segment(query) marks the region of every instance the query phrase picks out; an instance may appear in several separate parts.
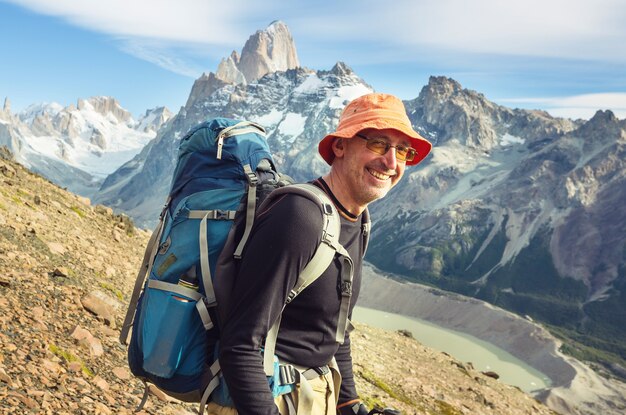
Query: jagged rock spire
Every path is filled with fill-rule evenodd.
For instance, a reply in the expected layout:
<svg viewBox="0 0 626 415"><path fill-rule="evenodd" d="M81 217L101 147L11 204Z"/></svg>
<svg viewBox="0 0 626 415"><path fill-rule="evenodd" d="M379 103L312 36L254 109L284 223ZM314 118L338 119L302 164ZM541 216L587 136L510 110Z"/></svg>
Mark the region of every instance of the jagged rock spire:
<svg viewBox="0 0 626 415"><path fill-rule="evenodd" d="M10 113L11 109L11 103L9 98L7 97L5 97L3 108L3 111L6 113Z"/></svg>
<svg viewBox="0 0 626 415"><path fill-rule="evenodd" d="M249 38L243 48L240 57L234 52L228 57L223 59L218 68L216 75L218 79L231 83L241 83L252 82L269 73L294 69L300 66L294 41L286 24L280 21L274 21L264 30L258 31Z"/></svg>

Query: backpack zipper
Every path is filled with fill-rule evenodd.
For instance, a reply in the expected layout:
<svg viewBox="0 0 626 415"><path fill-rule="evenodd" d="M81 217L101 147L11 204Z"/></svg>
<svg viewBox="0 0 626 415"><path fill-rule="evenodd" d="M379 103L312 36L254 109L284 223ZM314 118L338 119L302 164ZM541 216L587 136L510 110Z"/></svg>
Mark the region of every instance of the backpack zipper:
<svg viewBox="0 0 626 415"><path fill-rule="evenodd" d="M239 128L237 124L221 131L216 138L217 146L217 153L216 158L221 160L223 148L224 143L224 139L234 136L249 133L255 133L265 137L265 129L259 125L251 122L247 122L246 125L241 125Z"/></svg>

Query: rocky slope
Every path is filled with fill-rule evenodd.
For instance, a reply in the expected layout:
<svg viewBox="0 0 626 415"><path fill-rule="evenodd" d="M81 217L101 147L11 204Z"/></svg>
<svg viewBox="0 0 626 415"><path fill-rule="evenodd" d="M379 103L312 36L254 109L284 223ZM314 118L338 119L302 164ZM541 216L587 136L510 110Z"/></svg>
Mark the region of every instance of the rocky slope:
<svg viewBox="0 0 626 415"><path fill-rule="evenodd" d="M117 341L121 319L148 236L146 232L135 228L126 217L113 215L111 209L100 205L92 206L88 200L65 191L16 163L0 158L0 306L3 311L0 316L0 414L40 413L55 414L91 413L102 414L132 413L142 394L142 384L131 377L126 367L125 350ZM354 354L358 388L371 404L390 405L400 408L407 414L549 414L553 412L516 388L505 385L472 369L471 365L424 347L414 340L401 335L359 325L353 336ZM194 407L170 401L155 389L143 413L158 414L189 414Z"/></svg>

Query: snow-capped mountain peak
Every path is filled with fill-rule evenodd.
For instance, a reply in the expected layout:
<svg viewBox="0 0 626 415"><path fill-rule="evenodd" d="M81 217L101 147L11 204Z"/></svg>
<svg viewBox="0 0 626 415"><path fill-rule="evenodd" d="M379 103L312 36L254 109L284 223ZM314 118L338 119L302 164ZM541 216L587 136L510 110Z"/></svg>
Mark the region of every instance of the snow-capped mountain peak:
<svg viewBox="0 0 626 415"><path fill-rule="evenodd" d="M57 103L47 103L33 104L14 116L4 110L12 128L0 133L0 144L8 145L19 161L36 171L80 194L91 195L98 189L100 182L122 164L131 159L155 136L157 129L171 118L171 112L163 107L150 110L138 121L112 97L91 97L87 99L79 99L76 105L63 106Z"/></svg>

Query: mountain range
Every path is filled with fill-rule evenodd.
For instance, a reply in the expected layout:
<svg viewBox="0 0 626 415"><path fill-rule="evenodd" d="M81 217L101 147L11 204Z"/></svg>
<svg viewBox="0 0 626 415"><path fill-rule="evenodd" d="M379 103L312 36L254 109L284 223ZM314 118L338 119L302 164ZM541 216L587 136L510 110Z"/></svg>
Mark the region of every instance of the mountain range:
<svg viewBox="0 0 626 415"><path fill-rule="evenodd" d="M599 111L588 121L556 118L544 111L513 109L497 105L478 92L465 89L456 81L446 77L432 77L417 98L404 102L414 127L434 143L433 152L425 162L406 171L406 176L387 197L371 206L374 225L367 260L379 268L407 279L482 299L542 323L563 340L563 350L617 376L626 377L626 137L626 121L617 119L610 111ZM316 70L300 67L294 42L284 22L276 22L251 36L239 55L236 51L222 61L215 73L204 74L195 81L186 104L175 116L160 118L154 139L118 111L108 110L106 117L133 132L123 142L145 137L146 147L134 146L135 155L103 179L97 191L88 185L104 175L85 167L94 159L72 157L72 134L63 120L88 107L29 111L18 117L5 110L0 116L0 144L7 143L31 166L57 183L76 189L100 202L128 214L144 227L153 225L165 200L176 157L178 142L191 127L209 118L218 116L258 121L268 129L268 141L280 170L303 182L326 173L327 167L317 153L317 141L336 126L341 110L351 99L374 90L347 65L339 62L331 70ZM98 143L110 138L81 123L80 143L97 154ZM33 136L56 140L54 157L36 151ZM82 179L66 176L75 168L89 175ZM100 109L117 106L89 104Z"/></svg>
<svg viewBox="0 0 626 415"><path fill-rule="evenodd" d="M172 114L167 108L163 107L147 110L143 116L136 120L114 98L101 96L84 99L78 99L77 104L64 107L57 103L35 104L16 114L11 113L10 99L6 98L4 105L0 112L0 145L5 145L12 151L18 161L46 177L76 193L91 197L97 192L104 179L122 164L133 158L156 135L156 131L171 118Z"/></svg>

